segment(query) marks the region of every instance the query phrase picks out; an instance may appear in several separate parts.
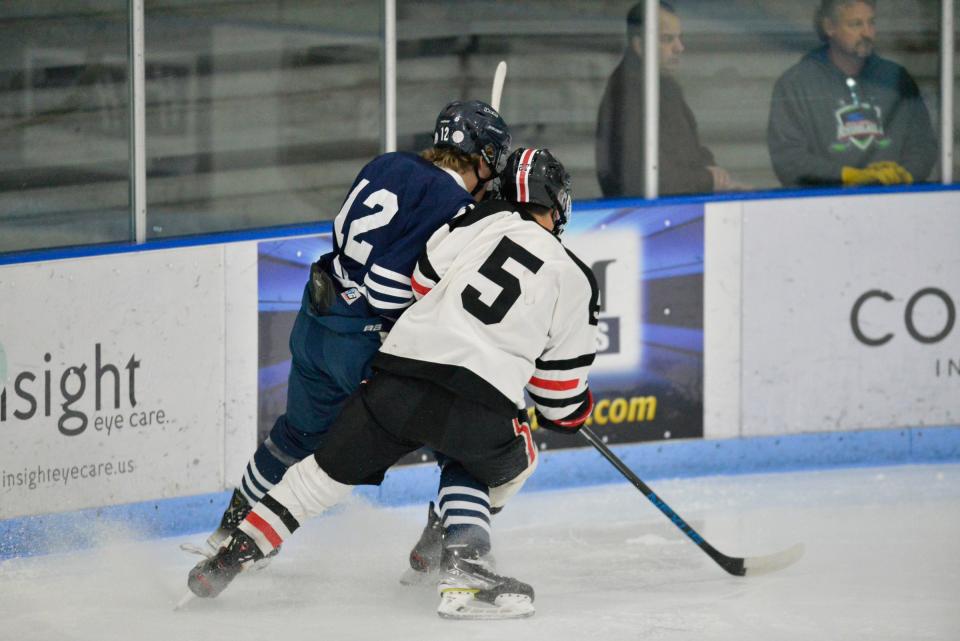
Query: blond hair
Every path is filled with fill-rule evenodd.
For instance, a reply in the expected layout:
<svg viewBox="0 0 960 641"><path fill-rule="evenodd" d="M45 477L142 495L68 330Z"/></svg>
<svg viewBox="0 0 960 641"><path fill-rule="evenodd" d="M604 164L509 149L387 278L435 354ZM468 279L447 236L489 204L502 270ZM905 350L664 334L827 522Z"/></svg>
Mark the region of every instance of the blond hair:
<svg viewBox="0 0 960 641"><path fill-rule="evenodd" d="M465 154L457 149L450 147L433 147L424 150L420 153L420 157L442 168L449 169L458 173L467 173L472 168L479 169L480 156L475 154L471 155Z"/></svg>

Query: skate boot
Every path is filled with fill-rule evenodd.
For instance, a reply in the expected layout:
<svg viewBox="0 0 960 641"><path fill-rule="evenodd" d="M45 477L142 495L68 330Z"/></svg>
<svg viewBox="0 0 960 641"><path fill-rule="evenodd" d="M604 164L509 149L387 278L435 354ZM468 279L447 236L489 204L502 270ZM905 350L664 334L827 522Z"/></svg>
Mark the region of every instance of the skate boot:
<svg viewBox="0 0 960 641"><path fill-rule="evenodd" d="M240 530L234 530L232 535L213 557L200 562L188 574L188 587L193 594L202 598L213 598L219 595L240 572L250 567L264 556L251 538Z"/></svg>
<svg viewBox="0 0 960 641"><path fill-rule="evenodd" d="M216 555L223 544L251 511L252 507L239 489L235 489L231 497L229 504L222 515L220 523L216 530L208 537L203 545L199 546L189 543L180 544L181 549L187 552L203 556L210 559ZM259 570L265 568L279 551L279 547L255 564L255 568Z"/></svg>
<svg viewBox="0 0 960 641"><path fill-rule="evenodd" d="M235 489L232 495L228 506L222 516L218 528L207 538L206 543L209 549L210 555L215 555L223 543L251 511L252 507L239 489Z"/></svg>
<svg viewBox="0 0 960 641"><path fill-rule="evenodd" d="M531 586L516 579L495 574L490 568L486 559L467 547L443 549L441 564L441 573L438 589L441 598L438 610L439 617L457 619L505 619L531 617L535 612L533 604L534 592Z"/></svg>
<svg viewBox="0 0 960 641"><path fill-rule="evenodd" d="M434 507L434 503L430 502L428 509L428 519L419 539L409 554L409 566L400 579L401 584L408 585L423 585L435 579L439 570L443 530L441 520Z"/></svg>

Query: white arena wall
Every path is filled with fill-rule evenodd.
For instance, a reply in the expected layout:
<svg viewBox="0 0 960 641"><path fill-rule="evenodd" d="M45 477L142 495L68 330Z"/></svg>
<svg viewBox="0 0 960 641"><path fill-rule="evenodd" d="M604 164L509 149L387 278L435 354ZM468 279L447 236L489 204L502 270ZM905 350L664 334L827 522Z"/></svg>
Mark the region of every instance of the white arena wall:
<svg viewBox="0 0 960 641"><path fill-rule="evenodd" d="M257 319L255 242L125 253L0 266L0 427L0 519L219 491L243 466L256 433Z"/></svg>
<svg viewBox="0 0 960 641"><path fill-rule="evenodd" d="M218 492L239 478L255 440L257 403L257 240L0 265L0 520ZM704 437L718 444L767 437L960 425L960 191L733 200L705 204L704 347ZM770 451L770 467L786 450ZM947 449L960 457L955 437ZM662 450L661 443L631 447ZM697 456L688 456L684 464L696 466ZM575 452L554 452L556 460Z"/></svg>
<svg viewBox="0 0 960 641"><path fill-rule="evenodd" d="M709 439L869 429L960 425L960 193L934 192L712 203L706 209L705 307L705 434Z"/></svg>

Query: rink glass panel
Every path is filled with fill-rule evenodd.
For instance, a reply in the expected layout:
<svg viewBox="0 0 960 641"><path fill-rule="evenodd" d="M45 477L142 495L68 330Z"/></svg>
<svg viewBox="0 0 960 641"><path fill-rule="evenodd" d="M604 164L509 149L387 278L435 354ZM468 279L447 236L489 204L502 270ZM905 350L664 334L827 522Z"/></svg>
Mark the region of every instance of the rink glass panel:
<svg viewBox="0 0 960 641"><path fill-rule="evenodd" d="M208 2L146 1L146 35L148 238L154 238L308 222L333 218L354 176L366 161L380 151L382 111L380 59L383 3L379 0L363 0L345 5L320 1Z"/></svg>
<svg viewBox="0 0 960 641"><path fill-rule="evenodd" d="M127 3L123 0L77 2L0 3L0 252L72 245L91 245L130 238L128 135Z"/></svg>
<svg viewBox="0 0 960 641"><path fill-rule="evenodd" d="M383 1L364 0L343 6L316 0L289 2L146 0L145 7L148 239L332 219L361 164L381 150ZM129 190L128 3L121 0L45 1L0 4L0 220L0 252L131 240ZM510 64L501 110L513 129L515 144L551 147L570 169L577 201L601 196L596 173L595 138L599 104L606 82L626 50L625 17L633 1L550 0L454 3L437 0L398 0L397 141L400 150L417 151L429 145L436 112L450 99L489 98L494 67L501 58ZM677 3L686 48L675 75L698 125L701 141L734 179L756 190L779 189L767 149L765 133L775 79L818 42L811 25L816 2L790 3L777 0L726 3L686 0ZM877 52L906 67L918 83L935 127L939 131L939 0L906 3L879 2ZM940 178L939 162L927 180Z"/></svg>
<svg viewBox="0 0 960 641"><path fill-rule="evenodd" d="M450 3L439 0L398 1L398 128L400 149L417 150L429 145L432 122L426 116L450 99L489 98L492 75L499 59L510 65L500 111L514 132L515 145L551 147L571 171L576 199L601 198L595 155L598 109L608 79L621 60L627 45L625 16L634 2L474 2ZM720 3L709 0L688 0L674 3L680 18L685 49L673 74L696 121L701 144L711 151L717 165L727 170L742 189L765 190L782 188L771 167L766 135L773 86L779 76L819 43L812 26L816 2L790 3L777 0L754 2ZM937 132L939 128L939 1L927 0L915 3L878 3L876 52L906 67L917 82ZM692 181L672 191L661 189L661 196L710 192ZM625 196L644 194L641 173ZM940 173L937 165L926 180L937 181ZM660 149L673 142L664 135ZM642 148L642 140L625 142Z"/></svg>
<svg viewBox="0 0 960 641"><path fill-rule="evenodd" d="M810 51L822 45L813 29L814 13L819 3L814 1L800 3L769 0L758 2L719 3L708 0L692 0L677 4L686 34L684 51L676 76L698 121L702 142L713 151L718 165L728 170L734 179L754 190L780 189L782 185L773 170L767 144L767 127L774 85L780 76ZM931 119L935 134L939 137L939 42L940 0L921 0L917 2L877 2L875 54L904 67L917 83ZM939 161L926 177L915 177L917 181L939 181Z"/></svg>
<svg viewBox="0 0 960 641"><path fill-rule="evenodd" d="M438 0L398 1L398 149L414 151L430 145L435 116L443 105L452 100L480 99L490 101L493 75L499 60L506 60L509 68L502 96L501 113L513 133L514 146L549 147L571 172L575 199L600 198L594 163L594 144L597 110L607 74L615 67L621 48L623 17L627 4L567 1L445 2Z"/></svg>

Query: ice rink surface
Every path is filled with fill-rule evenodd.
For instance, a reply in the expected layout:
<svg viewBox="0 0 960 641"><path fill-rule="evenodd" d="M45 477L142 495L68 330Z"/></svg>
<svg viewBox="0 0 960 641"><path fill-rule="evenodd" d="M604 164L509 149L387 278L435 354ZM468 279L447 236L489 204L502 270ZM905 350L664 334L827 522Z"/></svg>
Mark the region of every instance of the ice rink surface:
<svg viewBox="0 0 960 641"><path fill-rule="evenodd" d="M196 559L178 550L180 541L200 542L202 535L137 542L127 533L103 529L101 549L0 562L0 638L19 641L330 640L422 641L727 640L733 641L960 640L960 464L849 469L652 482L653 489L713 545L728 555L759 555L803 541L807 553L796 565L774 574L752 578L729 577L631 486L622 484L519 495L494 521L494 544L499 570L533 584L538 613L531 619L511 621L448 621L437 618L434 589L402 587L397 580L424 521L425 507L374 508L358 500L302 528L267 569L243 574L216 600L194 601L177 613L172 607L185 592L186 574Z"/></svg>

